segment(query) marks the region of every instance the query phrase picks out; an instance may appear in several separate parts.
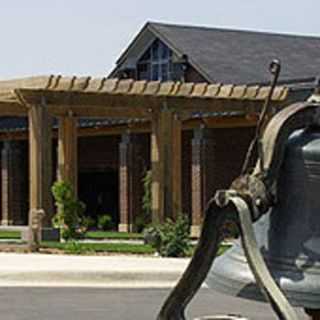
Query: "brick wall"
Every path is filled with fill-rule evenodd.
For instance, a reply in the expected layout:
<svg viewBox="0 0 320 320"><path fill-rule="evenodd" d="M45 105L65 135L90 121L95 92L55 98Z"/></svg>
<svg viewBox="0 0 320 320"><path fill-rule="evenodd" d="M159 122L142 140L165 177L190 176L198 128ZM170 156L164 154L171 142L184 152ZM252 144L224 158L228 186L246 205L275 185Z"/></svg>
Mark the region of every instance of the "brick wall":
<svg viewBox="0 0 320 320"><path fill-rule="evenodd" d="M126 175L120 174L127 171L123 166L125 162L123 158L121 162L121 172L119 171L120 167L120 151L121 135L116 135L114 136L86 137L82 137L79 139L78 150L79 172L106 172L111 169L117 172L117 177L122 178ZM120 199L119 207L126 208L128 207L128 196L125 192L134 193L131 204L134 216L142 213L142 196L143 194L142 179L148 169L150 169L150 138L149 134L134 134L130 143L132 143L134 152L134 161L132 162L130 170L134 170L134 173L132 179L133 188L123 188L128 190L119 190L119 199L114 199L111 201L119 201ZM119 217L120 212L114 213ZM115 181L119 188L119 181ZM80 200L87 201L84 198ZM118 204L114 206L118 208ZM114 174L111 178L114 179ZM131 219L136 218L132 216Z"/></svg>
<svg viewBox="0 0 320 320"><path fill-rule="evenodd" d="M207 174L205 178L205 191L202 195L203 207L218 188L227 188L234 178L239 175L240 171L248 145L252 138L254 130L251 128L228 128L226 129L208 129L206 137L209 141L206 148L205 162ZM119 167L119 144L121 140L121 136L110 136L106 137L94 137L80 138L79 145L79 170L98 170L108 167L118 171ZM191 218L192 206L191 178L192 150L191 142L193 137L193 130L185 130L182 135L182 211ZM141 172L135 176L135 189L136 197L141 200L135 202L135 214L139 214L142 210L142 201L143 190L141 180L146 170L150 169L150 138L149 134L136 134L135 139L136 147L135 156L137 160L133 169Z"/></svg>
<svg viewBox="0 0 320 320"><path fill-rule="evenodd" d="M212 134L215 140L214 153L214 162L212 166L210 176L214 184L212 192L209 192L208 196L211 196L216 189L221 188L226 188L229 186L233 179L239 176L240 172L246 153L248 147L254 135L254 128L229 128L227 129L212 129Z"/></svg>
<svg viewBox="0 0 320 320"><path fill-rule="evenodd" d="M235 177L239 176L249 143L250 143L254 133L254 128L227 128L225 129L206 129L197 132L197 138L192 141L192 223L195 226L200 225L203 215L204 208L209 200L215 193L216 189L227 189ZM198 233L199 229L194 226L194 235Z"/></svg>
<svg viewBox="0 0 320 320"><path fill-rule="evenodd" d="M118 170L118 166L119 156L118 147L121 140L120 134L113 136L109 136L87 137L80 137L78 141L78 165L79 171L90 171L94 170L98 171L102 171L106 169L111 169Z"/></svg>
<svg viewBox="0 0 320 320"><path fill-rule="evenodd" d="M254 130L251 128L230 128L226 129L209 129L208 137L211 142L208 144L206 158L206 191L203 196L203 203L206 203L218 188L224 188L228 187L232 180L239 175L240 171L248 145L251 140ZM120 135L114 136L88 137L79 137L79 172L102 171L106 169L119 170L119 144L121 140ZM193 137L193 130L183 131L182 138L182 198L183 212L191 216L192 208L191 179L191 166L192 152L191 141ZM135 155L137 161L134 169L140 171L135 177L136 188L133 189L138 195L139 203L135 210L138 215L141 211L143 190L141 180L146 170L150 169L150 138L149 134L136 134L137 147ZM20 151L22 162L15 161L16 170L22 178L21 182L14 186L19 194L18 198L22 199L20 208L25 224L27 221L28 199L28 172L27 174L28 145L26 141L18 143L20 147Z"/></svg>

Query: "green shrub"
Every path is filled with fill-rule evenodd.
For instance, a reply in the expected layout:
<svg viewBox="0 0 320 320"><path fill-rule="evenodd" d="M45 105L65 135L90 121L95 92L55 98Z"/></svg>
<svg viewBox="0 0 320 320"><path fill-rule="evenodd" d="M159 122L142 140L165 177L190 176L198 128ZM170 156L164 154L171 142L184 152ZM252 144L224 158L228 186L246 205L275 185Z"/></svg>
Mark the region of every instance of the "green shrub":
<svg viewBox="0 0 320 320"><path fill-rule="evenodd" d="M152 205L152 200L151 196L152 194L151 190L152 178L152 174L151 170L148 170L142 179L143 187L142 208L142 213L141 213L135 217L135 221L134 222L136 229L137 232L142 232L146 226L150 223L151 219Z"/></svg>
<svg viewBox="0 0 320 320"><path fill-rule="evenodd" d="M96 227L96 220L91 217L86 216L86 217L83 218L83 225L88 231L88 229L92 229Z"/></svg>
<svg viewBox="0 0 320 320"><path fill-rule="evenodd" d="M98 217L98 228L105 231L112 230L114 226L111 215L106 214Z"/></svg>
<svg viewBox="0 0 320 320"><path fill-rule="evenodd" d="M161 225L152 226L146 229L144 235L145 242L149 244L158 251L161 256L170 257L184 257L188 255L190 251L191 247L191 243L189 237L189 226L188 219L180 214L175 222L171 219L167 219L165 223Z"/></svg>
<svg viewBox="0 0 320 320"><path fill-rule="evenodd" d="M143 194L142 203L142 207L144 215L151 217L152 207L152 192L151 188L152 182L152 171L150 170L148 170L142 180L143 184L144 193Z"/></svg>
<svg viewBox="0 0 320 320"><path fill-rule="evenodd" d="M56 181L52 187L52 193L55 200L55 204L57 209L56 213L52 220L53 226L59 228L61 236L64 240L76 239L82 236L86 230L83 225L83 214L85 209L85 205L75 197L72 189L71 184L63 181Z"/></svg>
<svg viewBox="0 0 320 320"><path fill-rule="evenodd" d="M82 248L81 244L73 240L66 242L65 249L66 253L73 254L81 254L82 252Z"/></svg>

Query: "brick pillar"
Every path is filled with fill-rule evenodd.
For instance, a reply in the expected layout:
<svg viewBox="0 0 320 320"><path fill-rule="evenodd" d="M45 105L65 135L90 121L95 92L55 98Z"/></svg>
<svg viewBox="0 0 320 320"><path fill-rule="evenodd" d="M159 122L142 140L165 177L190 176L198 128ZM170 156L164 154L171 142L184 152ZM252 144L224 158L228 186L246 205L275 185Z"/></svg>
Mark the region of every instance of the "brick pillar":
<svg viewBox="0 0 320 320"><path fill-rule="evenodd" d="M142 177L143 171L140 165L139 152L140 147L138 137L139 136L128 133L124 133L120 144L119 145L119 184L120 206L120 219L118 229L121 232L131 232L135 231L135 217L139 214L141 209Z"/></svg>
<svg viewBox="0 0 320 320"><path fill-rule="evenodd" d="M3 144L3 148L1 152L1 163L2 169L1 169L2 213L2 218L1 225L23 225L26 219L25 215L27 211L26 207L27 203L25 185L26 176L25 167L25 163L26 155L24 155L21 143L12 141L5 141Z"/></svg>
<svg viewBox="0 0 320 320"><path fill-rule="evenodd" d="M214 151L215 141L213 138L209 129L201 128L194 130L194 136L192 140L192 178L191 176L192 184L192 215L191 236L198 237L200 233L200 229L204 210L207 202L212 195L214 183L212 176L212 169L214 165Z"/></svg>

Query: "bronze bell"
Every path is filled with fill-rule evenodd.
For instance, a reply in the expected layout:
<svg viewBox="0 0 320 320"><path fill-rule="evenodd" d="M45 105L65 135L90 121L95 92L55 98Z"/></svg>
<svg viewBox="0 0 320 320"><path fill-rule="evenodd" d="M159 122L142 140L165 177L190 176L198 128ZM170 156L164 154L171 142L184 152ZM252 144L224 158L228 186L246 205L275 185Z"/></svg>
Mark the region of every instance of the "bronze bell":
<svg viewBox="0 0 320 320"><path fill-rule="evenodd" d="M260 115L255 136L249 148L240 176L234 180L228 190L218 190L207 206L200 239L191 261L181 278L164 303L158 315L158 320L185 320L184 310L205 279L209 287L237 296L258 300L267 299L280 320L298 320L298 316L292 305L304 308L313 320L320 320L320 162L320 104L305 102L293 104L282 110L267 121L268 107L280 70L279 61L273 61L269 69L274 76L270 92ZM241 240L223 256L216 259L223 236L223 226L230 217L236 221L239 227ZM253 171L249 167L255 146L258 151L258 159Z"/></svg>
<svg viewBox="0 0 320 320"><path fill-rule="evenodd" d="M255 233L258 245L270 272L292 305L310 309L320 309L320 127L314 127L303 130L295 131L286 143L285 154L277 184L277 192L278 198L275 206L254 225ZM217 258L205 282L209 287L228 294L256 300L260 300L264 298L255 283L255 279L249 267L239 240L235 245L222 256Z"/></svg>

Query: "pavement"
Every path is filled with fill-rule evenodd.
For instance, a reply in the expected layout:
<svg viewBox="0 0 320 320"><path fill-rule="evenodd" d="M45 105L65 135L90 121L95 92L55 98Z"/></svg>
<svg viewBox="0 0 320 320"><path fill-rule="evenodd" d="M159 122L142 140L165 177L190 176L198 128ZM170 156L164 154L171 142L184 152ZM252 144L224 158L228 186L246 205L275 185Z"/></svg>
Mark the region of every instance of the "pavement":
<svg viewBox="0 0 320 320"><path fill-rule="evenodd" d="M110 256L82 256L66 255L44 254L32 254L0 253L0 286L17 287L25 286L66 287L119 287L133 287L142 288L151 287L155 288L168 287L172 287L182 274L189 262L189 258L169 258L155 257L118 255Z"/></svg>

